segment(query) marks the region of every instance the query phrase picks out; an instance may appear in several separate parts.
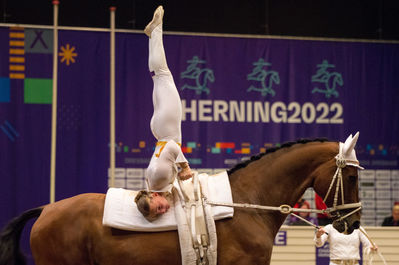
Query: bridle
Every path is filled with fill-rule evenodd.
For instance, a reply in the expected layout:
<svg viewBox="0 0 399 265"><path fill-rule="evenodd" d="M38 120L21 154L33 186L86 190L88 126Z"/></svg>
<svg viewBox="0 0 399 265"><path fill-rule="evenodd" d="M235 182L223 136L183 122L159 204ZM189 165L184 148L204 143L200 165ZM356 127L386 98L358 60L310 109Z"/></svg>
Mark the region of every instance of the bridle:
<svg viewBox="0 0 399 265"><path fill-rule="evenodd" d="M329 214L337 212L337 215L332 215L334 219L340 221L357 212L361 210L362 206L361 207L361 202L353 203L345 203L344 196L344 186L343 182L342 169L346 167L349 161L352 164L358 165L360 163L357 161L345 159L343 152L343 145L344 144L340 143L339 151L338 155L335 156L337 168L331 182L328 190L323 200L325 204L335 182L337 183L336 186L333 203L333 207L327 208L325 212ZM342 217L339 211L345 209L355 209ZM338 205L338 200L339 192L341 192L341 200L342 204Z"/></svg>

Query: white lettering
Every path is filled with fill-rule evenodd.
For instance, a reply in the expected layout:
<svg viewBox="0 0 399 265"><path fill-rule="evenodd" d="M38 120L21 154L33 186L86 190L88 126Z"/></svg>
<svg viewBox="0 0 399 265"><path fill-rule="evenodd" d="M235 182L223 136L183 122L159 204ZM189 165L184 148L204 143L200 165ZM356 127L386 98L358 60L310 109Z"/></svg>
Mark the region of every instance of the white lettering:
<svg viewBox="0 0 399 265"><path fill-rule="evenodd" d="M198 106L199 117L199 121L212 121L212 115L208 116L205 115L207 114L211 114L212 110L212 109L210 106L212 105L212 101L210 100L200 100Z"/></svg>
<svg viewBox="0 0 399 265"><path fill-rule="evenodd" d="M235 121L235 117L237 117L237 121L240 122L245 122L245 103L244 101L240 101L240 107L238 107L237 101L230 101L230 120L231 122Z"/></svg>
<svg viewBox="0 0 399 265"><path fill-rule="evenodd" d="M190 121L196 121L197 119L197 110L196 105L197 107L197 101L195 100L191 100L191 108L186 107L186 100L182 100L182 120L185 121L186 119L186 113L190 113L191 114L191 118Z"/></svg>
<svg viewBox="0 0 399 265"><path fill-rule="evenodd" d="M337 124L343 124L343 118L341 118L343 113L343 106L339 103L333 103L330 108L331 112L336 111L334 116L331 118L330 123Z"/></svg>
<svg viewBox="0 0 399 265"><path fill-rule="evenodd" d="M315 108L313 104L308 102L304 104L302 108L302 118L305 123L312 123L314 121L316 114Z"/></svg>
<svg viewBox="0 0 399 265"><path fill-rule="evenodd" d="M213 104L214 114L214 121L219 121L219 116L222 116L222 120L226 122L229 121L226 113L228 109L228 105L226 101L222 100L215 100Z"/></svg>
<svg viewBox="0 0 399 265"><path fill-rule="evenodd" d="M329 123L327 117L329 113L328 108L329 110L329 108L328 104L324 103L319 103L316 109L318 112L321 111L321 115L317 118L316 123L325 124Z"/></svg>
<svg viewBox="0 0 399 265"><path fill-rule="evenodd" d="M245 121L249 122L252 122L252 102L250 101L245 102L247 103L247 118L246 116L247 120Z"/></svg>
<svg viewBox="0 0 399 265"><path fill-rule="evenodd" d="M288 112L293 111L293 113L289 116L288 121L288 123L300 123L301 121L301 119L297 116L300 116L300 111L301 107L299 103L297 102L291 102L288 106Z"/></svg>
<svg viewBox="0 0 399 265"><path fill-rule="evenodd" d="M267 123L270 121L269 116L269 107L270 103L268 102L263 102L263 104L262 106L262 102L254 102L254 122L259 122L259 116L261 117L261 121L265 123Z"/></svg>
<svg viewBox="0 0 399 265"><path fill-rule="evenodd" d="M227 122L244 122L281 123L330 124L343 124L343 114L344 112L342 104L337 102L330 104L321 102L316 105L311 102L307 102L302 105L297 102L291 102L287 103L279 101L273 103L266 101L238 101L234 100L230 101L222 100L190 100L190 106L187 106L186 100L182 100L182 121Z"/></svg>
<svg viewBox="0 0 399 265"><path fill-rule="evenodd" d="M282 102L275 102L272 106L270 111L271 115L271 119L276 123L286 122L287 120L286 105Z"/></svg>

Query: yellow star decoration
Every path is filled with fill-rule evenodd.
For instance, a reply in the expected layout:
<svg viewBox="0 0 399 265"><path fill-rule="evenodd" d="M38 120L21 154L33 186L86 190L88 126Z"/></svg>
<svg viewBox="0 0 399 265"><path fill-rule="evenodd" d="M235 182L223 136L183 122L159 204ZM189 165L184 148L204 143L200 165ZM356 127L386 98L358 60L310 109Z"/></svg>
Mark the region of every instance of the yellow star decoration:
<svg viewBox="0 0 399 265"><path fill-rule="evenodd" d="M75 63L75 61L74 56L75 58L78 54L73 51L75 51L75 47L73 45L71 48L69 44L66 44L66 47L62 46L61 47L62 52L59 52L59 56L61 56L61 62L62 64L65 60L66 61L66 65L69 66L70 62Z"/></svg>

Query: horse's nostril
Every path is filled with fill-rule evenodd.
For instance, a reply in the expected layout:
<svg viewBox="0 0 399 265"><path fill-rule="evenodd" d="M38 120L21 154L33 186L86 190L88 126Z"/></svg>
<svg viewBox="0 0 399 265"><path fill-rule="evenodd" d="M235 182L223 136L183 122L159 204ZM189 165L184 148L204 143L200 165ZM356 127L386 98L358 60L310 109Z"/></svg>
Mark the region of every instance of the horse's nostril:
<svg viewBox="0 0 399 265"><path fill-rule="evenodd" d="M353 226L354 229L359 229L360 225L360 221L355 221L352 226Z"/></svg>

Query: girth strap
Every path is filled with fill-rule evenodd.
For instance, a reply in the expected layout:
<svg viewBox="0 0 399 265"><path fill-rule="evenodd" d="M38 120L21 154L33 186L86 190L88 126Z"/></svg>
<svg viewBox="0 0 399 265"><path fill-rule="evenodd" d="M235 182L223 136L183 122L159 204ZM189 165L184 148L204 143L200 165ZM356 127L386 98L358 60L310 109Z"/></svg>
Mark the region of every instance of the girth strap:
<svg viewBox="0 0 399 265"><path fill-rule="evenodd" d="M210 244L209 239L209 234L207 221L206 216L206 212L204 208L203 198L201 189L201 185L199 185L198 173L195 172L192 180L193 190L188 194L186 187L182 181L178 181L180 188L183 194L188 221L190 228L191 236L194 250L196 254L197 260L197 265L205 265L209 264L207 257L207 252Z"/></svg>

